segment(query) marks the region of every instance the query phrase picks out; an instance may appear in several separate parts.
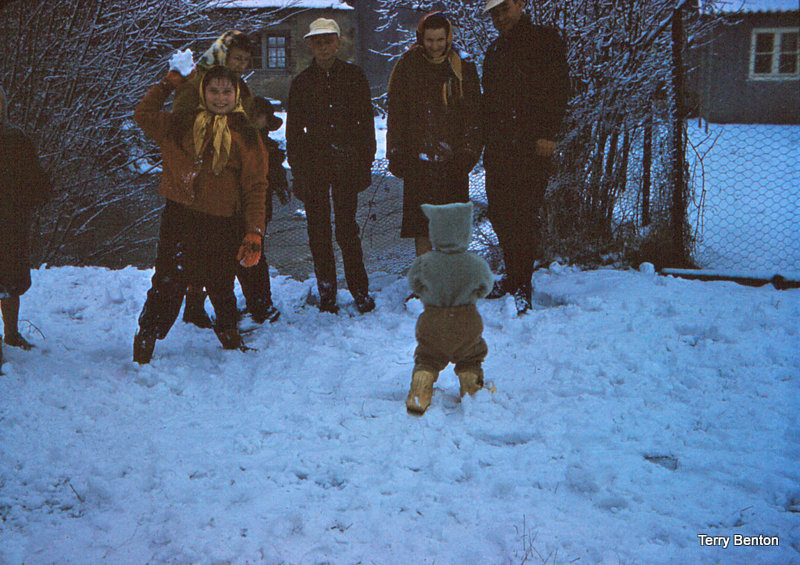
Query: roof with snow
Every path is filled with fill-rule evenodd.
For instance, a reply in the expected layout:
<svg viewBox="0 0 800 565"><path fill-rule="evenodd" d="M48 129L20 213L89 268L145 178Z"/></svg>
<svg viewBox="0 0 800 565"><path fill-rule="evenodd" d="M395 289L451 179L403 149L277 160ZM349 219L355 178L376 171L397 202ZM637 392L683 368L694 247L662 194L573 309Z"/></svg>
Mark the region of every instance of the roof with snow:
<svg viewBox="0 0 800 565"><path fill-rule="evenodd" d="M216 2L211 2L212 6L222 8L283 8L316 9L352 10L353 7L340 0L219 0Z"/></svg>
<svg viewBox="0 0 800 565"><path fill-rule="evenodd" d="M773 12L798 11L798 0L725 0L716 2L715 7L718 11L727 13L734 12L756 13L761 12Z"/></svg>

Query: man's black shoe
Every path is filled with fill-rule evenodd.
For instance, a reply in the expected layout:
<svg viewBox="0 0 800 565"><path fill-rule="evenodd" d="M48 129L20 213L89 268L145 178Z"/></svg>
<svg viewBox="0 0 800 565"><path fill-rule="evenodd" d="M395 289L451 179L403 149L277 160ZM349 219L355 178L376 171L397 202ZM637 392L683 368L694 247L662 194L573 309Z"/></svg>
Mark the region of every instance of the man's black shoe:
<svg viewBox="0 0 800 565"><path fill-rule="evenodd" d="M518 288L514 293L514 299L517 312L518 315L523 315L532 308L532 288L528 285Z"/></svg>
<svg viewBox="0 0 800 565"><path fill-rule="evenodd" d="M324 313L328 313L337 314L339 309L338 305L336 303L335 299L323 298L320 302L319 307L319 311Z"/></svg>
<svg viewBox="0 0 800 565"><path fill-rule="evenodd" d="M262 324L267 321L271 323L275 322L280 316L280 312L272 303L265 307L265 308L258 312L253 312L251 315L251 319L258 324Z"/></svg>
<svg viewBox="0 0 800 565"><path fill-rule="evenodd" d="M360 294L354 297L355 301L356 307L359 313L363 314L371 311L375 309L375 302L372 296L368 294Z"/></svg>
<svg viewBox="0 0 800 565"><path fill-rule="evenodd" d="M133 361L139 364L147 364L151 361L154 349L156 338L146 333L139 331L134 338L133 347Z"/></svg>
<svg viewBox="0 0 800 565"><path fill-rule="evenodd" d="M223 348L227 350L238 349L242 349L243 343L237 325L229 328L221 328L218 326L214 326L214 331Z"/></svg>

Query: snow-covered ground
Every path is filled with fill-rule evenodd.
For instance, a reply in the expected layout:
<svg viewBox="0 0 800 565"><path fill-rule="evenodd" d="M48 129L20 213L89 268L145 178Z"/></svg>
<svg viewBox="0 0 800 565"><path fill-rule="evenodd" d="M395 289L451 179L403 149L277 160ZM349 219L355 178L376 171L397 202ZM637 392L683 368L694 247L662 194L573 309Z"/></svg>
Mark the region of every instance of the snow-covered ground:
<svg viewBox="0 0 800 565"><path fill-rule="evenodd" d="M7 347L0 385L0 563L5 564L491 564L800 564L800 358L800 292L681 280L635 271L602 270L587 272L556 266L536 272L536 309L517 319L510 299L479 302L490 352L484 368L495 388L459 402L457 380L450 367L441 374L430 411L420 418L407 415L404 405L412 367L417 302L403 303L408 291L404 279L373 274L378 309L355 317L347 291L339 293L343 310L337 317L300 307L313 279L301 283L275 274L272 287L283 317L246 335L253 352L222 351L213 334L178 322L165 341L158 342L152 364L140 367L131 362L131 342L151 271L64 267L33 271L33 288L23 297L22 332L38 346L30 353ZM735 536L778 536L778 547L734 547ZM702 545L701 534L730 540L728 548Z"/></svg>

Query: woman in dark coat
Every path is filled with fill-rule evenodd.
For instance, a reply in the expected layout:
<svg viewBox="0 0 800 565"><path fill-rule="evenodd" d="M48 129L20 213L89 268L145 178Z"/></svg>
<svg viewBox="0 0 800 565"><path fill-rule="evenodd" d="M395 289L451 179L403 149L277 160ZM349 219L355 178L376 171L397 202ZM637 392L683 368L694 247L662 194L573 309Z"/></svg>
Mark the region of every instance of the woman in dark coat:
<svg viewBox="0 0 800 565"><path fill-rule="evenodd" d="M0 304L5 334L1 341L8 345L29 349L33 346L21 336L18 329L20 298L31 286L29 254L30 250L30 232L32 212L34 208L47 200L50 195L50 184L41 167L33 144L22 131L9 123L7 116L7 101L4 91L0 88L0 183Z"/></svg>
<svg viewBox="0 0 800 565"><path fill-rule="evenodd" d="M463 60L453 47L453 33L450 21L438 11L425 16L418 25L416 44L400 57L391 75L388 90L387 153L391 173L404 180L403 216L400 237L415 239L415 249L418 256L432 250L428 234L428 222L419 205L425 203L437 205L469 201L468 175L477 162L482 150L479 77L474 63Z"/></svg>

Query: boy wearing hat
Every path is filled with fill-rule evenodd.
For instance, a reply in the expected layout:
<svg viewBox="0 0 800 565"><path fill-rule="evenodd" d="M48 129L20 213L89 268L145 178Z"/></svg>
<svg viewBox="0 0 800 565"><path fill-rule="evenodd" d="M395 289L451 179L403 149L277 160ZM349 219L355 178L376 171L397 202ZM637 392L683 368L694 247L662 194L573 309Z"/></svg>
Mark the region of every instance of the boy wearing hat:
<svg viewBox="0 0 800 565"><path fill-rule="evenodd" d="M355 219L359 193L371 185L371 168L376 149L372 102L368 83L361 68L336 57L341 43L339 26L334 20L321 18L313 21L305 37L313 55L312 63L291 82L287 113L287 157L292 170L294 193L305 205L309 240L320 297L319 311L334 313L338 312L336 267L332 241L331 200L335 219L335 237L342 253L346 282L359 312L364 313L374 309L374 299L368 294L369 284L364 264L358 226Z"/></svg>
<svg viewBox="0 0 800 565"><path fill-rule="evenodd" d="M498 237L506 269L505 291L513 292L518 313L523 314L531 308L533 265L539 254L541 221L538 213L544 202L546 186L552 171L552 156L555 150L555 142L566 108L569 96L569 73L564 42L556 28L533 24L524 10L526 0L488 0L483 11L489 14L499 35L489 46L484 61L482 82L484 94L483 119L485 135L484 161L489 218ZM500 291L491 293L496 296L503 295Z"/></svg>

